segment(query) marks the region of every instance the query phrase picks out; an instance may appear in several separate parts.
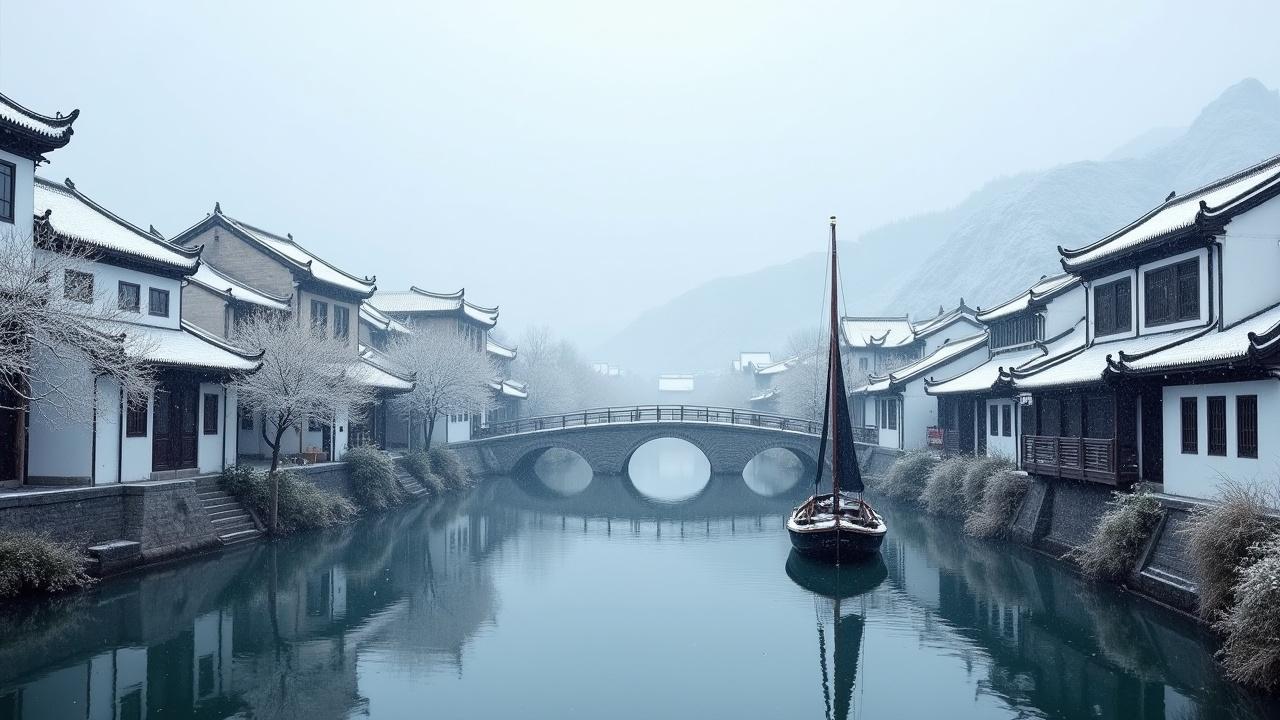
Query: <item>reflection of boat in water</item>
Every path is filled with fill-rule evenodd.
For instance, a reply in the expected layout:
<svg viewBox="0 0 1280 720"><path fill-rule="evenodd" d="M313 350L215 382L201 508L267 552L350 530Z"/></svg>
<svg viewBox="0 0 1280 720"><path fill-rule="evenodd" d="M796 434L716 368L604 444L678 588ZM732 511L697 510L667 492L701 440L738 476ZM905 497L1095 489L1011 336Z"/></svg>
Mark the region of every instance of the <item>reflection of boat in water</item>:
<svg viewBox="0 0 1280 720"><path fill-rule="evenodd" d="M786 572L794 583L814 594L821 674L826 716L829 720L844 720L849 717L863 639L865 620L861 614L842 615L842 601L862 595L876 588L888 576L888 569L879 555L868 563L833 567L792 550L786 564ZM832 620L830 673L827 660L827 629L823 621L822 609L829 604Z"/></svg>
<svg viewBox="0 0 1280 720"><path fill-rule="evenodd" d="M814 495L792 511L787 521L787 528L794 548L812 557L833 560L838 564L842 558L853 559L878 553L888 530L885 522L862 497L863 485L857 461L839 346L840 331L837 297L839 287L835 220L831 217L830 308L826 386L818 469L814 479L815 489L821 482L827 444L830 439L832 487L831 493Z"/></svg>
<svg viewBox="0 0 1280 720"><path fill-rule="evenodd" d="M838 568L805 556L794 550L789 554L786 564L786 573L794 583L816 595L830 599L846 599L867 593L874 589L888 577L888 569L882 558L878 555L864 563Z"/></svg>

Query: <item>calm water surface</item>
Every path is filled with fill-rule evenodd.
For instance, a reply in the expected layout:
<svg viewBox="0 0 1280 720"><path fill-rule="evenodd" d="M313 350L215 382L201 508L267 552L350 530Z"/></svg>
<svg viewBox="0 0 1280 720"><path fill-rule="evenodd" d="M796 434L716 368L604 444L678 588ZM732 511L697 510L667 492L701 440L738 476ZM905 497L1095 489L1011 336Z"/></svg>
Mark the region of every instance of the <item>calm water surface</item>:
<svg viewBox="0 0 1280 720"><path fill-rule="evenodd" d="M597 477L572 453L546 454L529 477L496 479L466 497L377 518L338 531L253 546L105 582L85 594L0 611L0 718L44 719L217 718L817 718L1113 718L1280 717L1277 705L1221 682L1211 659L1212 643L1185 619L1122 593L1090 587L1051 561L1014 547L963 539L955 527L886 506L892 528L880 562L833 571L792 558L781 518L806 489L788 455L761 456L742 477L708 477L704 460L675 440L638 452L629 477Z"/></svg>

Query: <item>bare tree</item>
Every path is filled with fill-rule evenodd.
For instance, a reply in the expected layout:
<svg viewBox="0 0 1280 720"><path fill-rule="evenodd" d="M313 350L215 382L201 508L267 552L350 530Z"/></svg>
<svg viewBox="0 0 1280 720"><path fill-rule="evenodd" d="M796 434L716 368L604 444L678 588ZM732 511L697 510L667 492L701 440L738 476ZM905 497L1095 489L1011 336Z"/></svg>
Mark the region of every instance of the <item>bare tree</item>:
<svg viewBox="0 0 1280 720"><path fill-rule="evenodd" d="M788 341L787 350L790 366L779 378L777 387L781 395L781 406L784 414L815 420L820 419L825 404L827 371L826 335L816 330L805 330L793 334Z"/></svg>
<svg viewBox="0 0 1280 720"><path fill-rule="evenodd" d="M432 326L414 327L410 334L398 337L387 349L388 356L396 363L416 375L413 391L397 397L397 405L406 417L421 416L426 424L425 447L429 447L437 419L442 415L480 413L492 407L494 399L491 384L498 376L499 370L483 350L477 351L473 341L454 329L438 329Z"/></svg>
<svg viewBox="0 0 1280 720"><path fill-rule="evenodd" d="M355 358L350 348L286 314L262 310L237 323L233 340L243 348L263 350L262 365L257 372L238 376L228 385L237 391L239 405L249 411L261 413L265 418L261 435L272 451L269 477L271 481L271 530L276 530L278 510L278 469L283 435L291 428L300 430L308 419L331 420L339 409L346 409L355 415L373 398L372 389L359 381L353 370Z"/></svg>
<svg viewBox="0 0 1280 720"><path fill-rule="evenodd" d="M515 372L520 379L527 382L531 394L526 407L531 415L543 415L582 409L602 405L606 394L603 386L605 382L580 355L575 345L567 339L558 339L547 325L539 325L527 330L521 341Z"/></svg>
<svg viewBox="0 0 1280 720"><path fill-rule="evenodd" d="M53 423L60 420L87 421L93 414L85 411L96 379L104 376L116 381L130 404L145 402L155 383L153 366L146 362L148 344L141 334L129 335L117 299L104 289L97 293L89 281L95 254L86 246L69 242L37 241L11 230L0 236L0 409L25 414L34 407ZM14 447L23 448L26 423L19 418ZM18 478L25 473L20 452L14 465Z"/></svg>

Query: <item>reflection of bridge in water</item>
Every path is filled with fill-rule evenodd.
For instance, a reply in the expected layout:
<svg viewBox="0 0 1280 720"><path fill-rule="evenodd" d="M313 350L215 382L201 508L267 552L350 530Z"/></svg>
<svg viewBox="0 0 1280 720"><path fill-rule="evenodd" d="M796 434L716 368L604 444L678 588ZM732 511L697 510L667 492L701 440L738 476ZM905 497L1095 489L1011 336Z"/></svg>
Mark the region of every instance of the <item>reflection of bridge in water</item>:
<svg viewBox="0 0 1280 720"><path fill-rule="evenodd" d="M546 451L553 448L567 449L581 456L598 475L618 475L626 472L628 462L637 449L654 439L673 438L689 442L706 456L713 474L739 474L757 454L776 447L793 453L808 470L816 469L820 424L804 419L726 408L698 406L633 406L580 411L561 415L527 418L498 424L480 431L476 440L453 444L454 448L491 475L510 475L529 468Z"/></svg>

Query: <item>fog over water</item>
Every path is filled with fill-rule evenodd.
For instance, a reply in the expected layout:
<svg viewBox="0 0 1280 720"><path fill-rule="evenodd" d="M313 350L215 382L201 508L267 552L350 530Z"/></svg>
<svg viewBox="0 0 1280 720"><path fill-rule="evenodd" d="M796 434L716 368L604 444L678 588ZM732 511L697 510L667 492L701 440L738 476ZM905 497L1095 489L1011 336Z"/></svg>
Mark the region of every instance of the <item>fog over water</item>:
<svg viewBox="0 0 1280 720"><path fill-rule="evenodd" d="M627 319L704 281L791 260L821 244L821 218L838 213L851 236L885 222L953 204L994 177L1064 162L1099 158L1153 128L1186 126L1205 103L1245 76L1280 85L1273 40L1280 6L1270 2L1192 3L813 3L506 1L455 3L46 3L3 1L0 24L23 26L0 47L0 90L42 112L82 110L74 141L43 172L57 180L70 175L84 192L138 223L173 235L220 203L228 213L286 233L352 272L377 275L381 287L466 288L475 301L503 306L502 328L515 337L525 325L547 321L591 350Z"/></svg>

